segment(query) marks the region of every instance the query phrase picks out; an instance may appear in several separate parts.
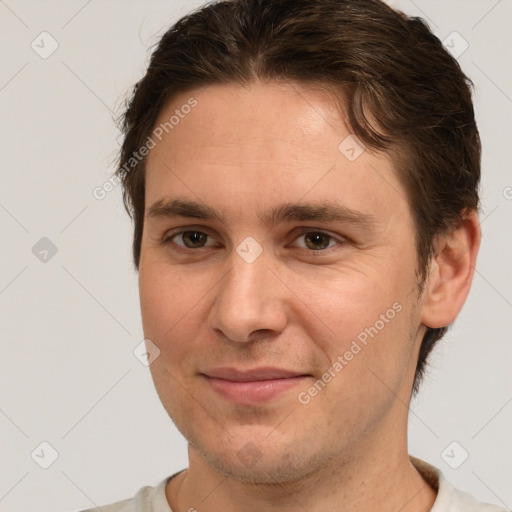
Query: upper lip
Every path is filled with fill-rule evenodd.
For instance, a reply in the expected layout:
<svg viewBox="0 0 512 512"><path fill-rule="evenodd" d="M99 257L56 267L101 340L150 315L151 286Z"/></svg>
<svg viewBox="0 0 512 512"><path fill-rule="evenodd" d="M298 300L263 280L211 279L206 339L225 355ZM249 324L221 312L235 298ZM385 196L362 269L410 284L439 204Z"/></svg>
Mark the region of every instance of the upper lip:
<svg viewBox="0 0 512 512"><path fill-rule="evenodd" d="M306 374L302 372L292 371L284 369L272 367L262 367L242 370L230 367L214 368L202 373L208 377L217 378L232 381L244 382L270 380L278 379L291 378L301 376L305 376Z"/></svg>

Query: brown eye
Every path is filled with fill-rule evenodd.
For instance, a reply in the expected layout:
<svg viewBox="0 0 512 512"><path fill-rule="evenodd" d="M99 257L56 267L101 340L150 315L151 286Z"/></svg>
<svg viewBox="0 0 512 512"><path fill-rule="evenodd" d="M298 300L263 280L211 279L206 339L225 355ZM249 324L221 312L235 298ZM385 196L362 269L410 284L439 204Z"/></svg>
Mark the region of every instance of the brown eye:
<svg viewBox="0 0 512 512"><path fill-rule="evenodd" d="M191 248L196 248L203 247L207 240L208 235L204 233L197 231L187 231L182 233L181 234L181 238L186 247Z"/></svg>
<svg viewBox="0 0 512 512"><path fill-rule="evenodd" d="M174 244L187 249L197 249L215 245L214 239L209 235L203 232L195 230L179 231L164 239L163 244Z"/></svg>
<svg viewBox="0 0 512 512"><path fill-rule="evenodd" d="M321 232L311 232L305 234L304 237L305 244L308 249L315 250L321 250L326 248L330 245L332 238L331 236Z"/></svg>

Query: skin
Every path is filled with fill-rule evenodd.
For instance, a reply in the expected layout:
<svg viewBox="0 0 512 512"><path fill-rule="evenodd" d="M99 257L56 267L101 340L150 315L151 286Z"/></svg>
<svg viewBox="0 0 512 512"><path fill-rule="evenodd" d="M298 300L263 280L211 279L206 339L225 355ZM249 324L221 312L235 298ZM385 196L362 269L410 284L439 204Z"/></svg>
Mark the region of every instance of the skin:
<svg viewBox="0 0 512 512"><path fill-rule="evenodd" d="M404 189L394 171L391 156L366 150L352 163L337 148L350 133L328 91L295 83L255 83L245 87L237 84L215 85L177 96L162 111L156 124L164 122L193 95L198 105L152 149L147 159L146 210L139 274L140 298L145 337L158 346L161 355L150 366L159 399L189 443L189 468L169 482L165 492L173 511L341 510L430 511L436 495L409 461L407 449L407 416L419 347L426 327L446 326L454 320L469 292L480 236L477 215L471 212L456 230L436 240L436 252L423 293L419 296L413 222ZM273 366L309 375L289 390L263 403L235 404L219 395L201 374L211 368L228 366L240 369ZM345 220L290 220L269 227L262 216L283 203L327 202L341 204L374 220L360 224ZM396 304L401 310L305 405L298 400L349 348L359 335ZM148 215L153 204L174 199L197 202L217 210L222 218L211 220ZM256 240L263 252L249 264L235 250L249 236ZM204 233L196 247L180 230Z"/></svg>

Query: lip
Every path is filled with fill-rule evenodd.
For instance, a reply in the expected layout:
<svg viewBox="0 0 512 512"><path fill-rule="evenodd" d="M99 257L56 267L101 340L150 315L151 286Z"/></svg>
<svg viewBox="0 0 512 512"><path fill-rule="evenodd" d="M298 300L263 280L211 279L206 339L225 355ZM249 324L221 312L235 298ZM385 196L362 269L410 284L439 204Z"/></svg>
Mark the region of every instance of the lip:
<svg viewBox="0 0 512 512"><path fill-rule="evenodd" d="M261 367L252 369L241 370L233 368L218 368L206 371L202 374L215 392L229 401L242 405L249 405L268 401L291 389L311 376L303 373L272 367Z"/></svg>

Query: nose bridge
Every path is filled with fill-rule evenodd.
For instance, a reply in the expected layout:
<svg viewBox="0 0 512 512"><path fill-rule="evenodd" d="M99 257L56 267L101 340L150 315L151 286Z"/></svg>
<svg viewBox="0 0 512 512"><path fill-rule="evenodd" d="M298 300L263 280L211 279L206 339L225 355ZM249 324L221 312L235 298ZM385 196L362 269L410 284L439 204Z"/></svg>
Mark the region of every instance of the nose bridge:
<svg viewBox="0 0 512 512"><path fill-rule="evenodd" d="M281 331L286 323L286 317L278 295L276 278L268 267L269 263L268 258L261 252L256 256L249 240L244 246L244 242L232 253L230 261L231 269L220 283L210 314L210 327L215 330L221 331L229 340L242 342L251 340L251 333L260 330Z"/></svg>

